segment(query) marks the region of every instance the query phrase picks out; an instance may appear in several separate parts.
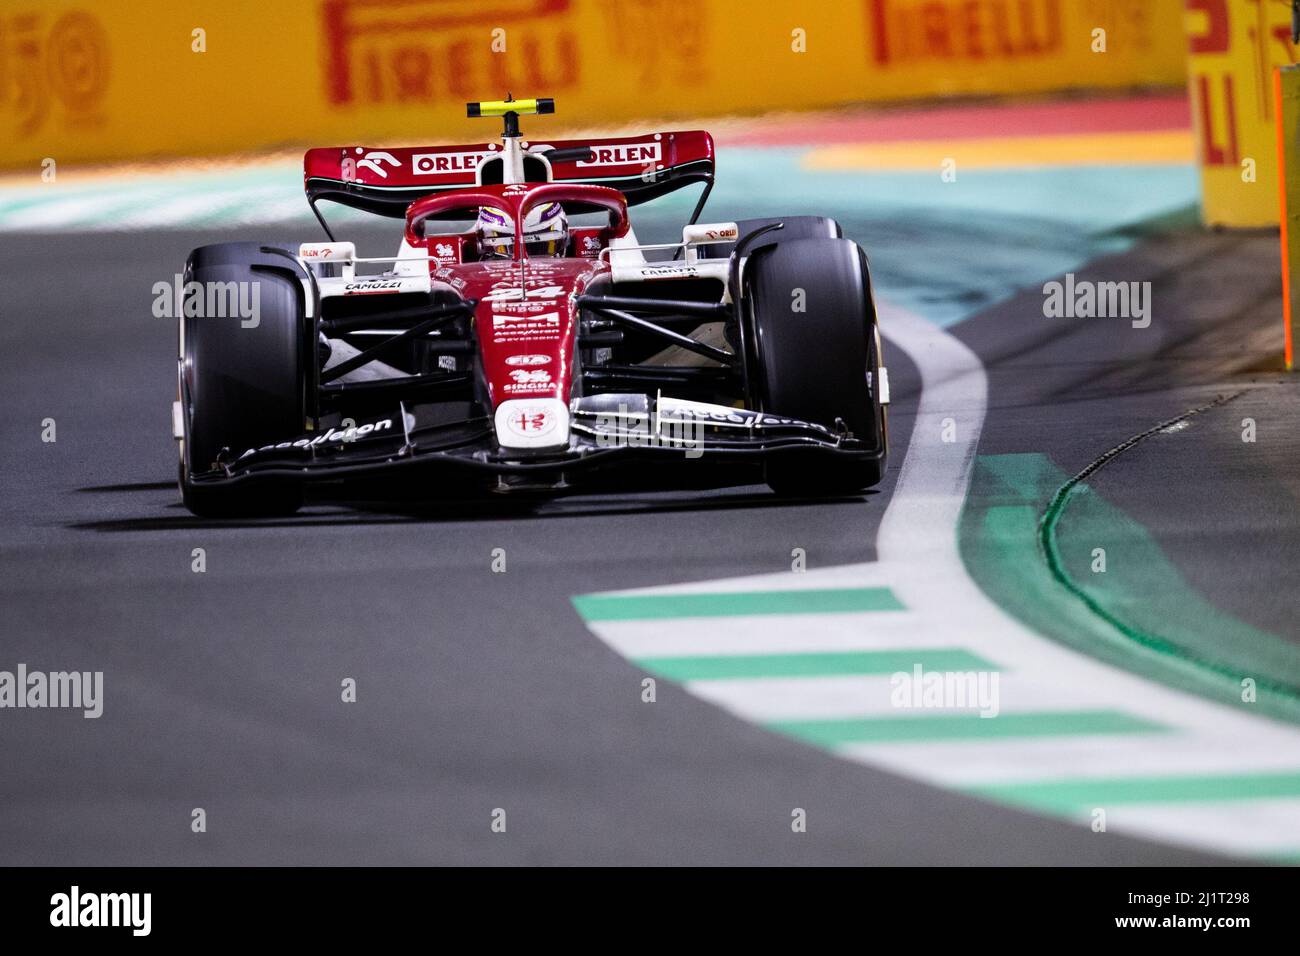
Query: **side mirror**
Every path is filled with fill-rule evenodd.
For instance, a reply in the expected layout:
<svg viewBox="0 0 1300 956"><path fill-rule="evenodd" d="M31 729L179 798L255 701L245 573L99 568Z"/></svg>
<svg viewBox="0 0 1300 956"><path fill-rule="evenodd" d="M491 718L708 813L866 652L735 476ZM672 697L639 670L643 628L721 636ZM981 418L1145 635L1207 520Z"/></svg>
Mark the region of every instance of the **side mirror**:
<svg viewBox="0 0 1300 956"><path fill-rule="evenodd" d="M683 242L702 244L721 242L735 242L739 236L738 225L734 222L721 222L719 223L707 223L687 225L682 230Z"/></svg>

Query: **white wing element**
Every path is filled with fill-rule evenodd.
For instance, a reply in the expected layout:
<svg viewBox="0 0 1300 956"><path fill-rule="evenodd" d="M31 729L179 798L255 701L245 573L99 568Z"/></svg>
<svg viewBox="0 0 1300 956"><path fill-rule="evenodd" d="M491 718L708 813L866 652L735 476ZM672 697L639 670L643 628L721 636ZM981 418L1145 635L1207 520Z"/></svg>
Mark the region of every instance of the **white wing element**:
<svg viewBox="0 0 1300 956"><path fill-rule="evenodd" d="M391 153L386 151L369 151L363 159L357 162L357 167L364 167L373 171L382 178L388 178L388 172L380 164L386 162L396 169L402 165L402 161Z"/></svg>

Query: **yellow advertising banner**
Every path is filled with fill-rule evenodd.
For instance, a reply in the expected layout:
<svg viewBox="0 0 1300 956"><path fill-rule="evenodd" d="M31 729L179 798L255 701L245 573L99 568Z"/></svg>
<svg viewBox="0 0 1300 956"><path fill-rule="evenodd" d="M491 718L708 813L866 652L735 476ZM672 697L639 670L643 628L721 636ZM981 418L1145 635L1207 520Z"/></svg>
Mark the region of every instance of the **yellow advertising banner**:
<svg viewBox="0 0 1300 956"><path fill-rule="evenodd" d="M1273 69L1295 63L1297 52L1291 41L1291 0L1187 0L1187 28L1189 40L1189 86L1202 174L1204 220L1207 224L1245 227L1278 224L1279 214Z"/></svg>
<svg viewBox="0 0 1300 956"><path fill-rule="evenodd" d="M159 0L8 0L0 10L0 167L29 167L48 157L61 162L91 162L161 156L214 156L293 145L482 139L493 131L463 114L465 101L515 96L555 96L559 115L544 122L552 135L568 126L612 126L644 120L692 122L711 116L960 95L985 95L1183 83L1186 59L1181 0L847 0L804 5L772 0L245 0L191 6Z"/></svg>

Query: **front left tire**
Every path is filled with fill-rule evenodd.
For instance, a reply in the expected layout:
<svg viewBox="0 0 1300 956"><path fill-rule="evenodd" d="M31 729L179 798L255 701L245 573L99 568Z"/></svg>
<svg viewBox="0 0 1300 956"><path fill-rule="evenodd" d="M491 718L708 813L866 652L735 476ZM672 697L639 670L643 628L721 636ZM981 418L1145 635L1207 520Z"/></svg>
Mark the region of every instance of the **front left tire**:
<svg viewBox="0 0 1300 956"><path fill-rule="evenodd" d="M307 428L308 361L314 354L311 325L306 315L305 293L288 259L255 243L222 243L194 249L186 265L185 280L207 290L215 287L247 290L246 301L257 304L255 319L239 315L200 314L180 317L180 358L178 388L183 426L178 477L184 505L194 514L206 517L257 517L292 514L303 501L301 484L286 480L209 484L195 477L216 467L219 455L226 461L248 449L298 436Z"/></svg>

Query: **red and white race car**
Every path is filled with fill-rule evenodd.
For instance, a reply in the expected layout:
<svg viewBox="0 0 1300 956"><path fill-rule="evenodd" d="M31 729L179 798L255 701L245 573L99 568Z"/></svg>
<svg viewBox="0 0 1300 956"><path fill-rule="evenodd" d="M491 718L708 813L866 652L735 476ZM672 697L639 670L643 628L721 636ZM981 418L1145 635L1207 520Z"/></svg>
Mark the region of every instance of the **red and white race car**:
<svg viewBox="0 0 1300 956"><path fill-rule="evenodd" d="M778 493L839 496L878 483L886 460L888 390L866 257L833 220L812 215L698 224L715 172L713 138L702 130L576 141L525 142L519 130L519 114L554 112L551 99L469 104L469 115L498 116L505 122L501 143L419 148L315 147L304 155L307 201L330 238L293 249L247 242L207 245L193 251L187 263L173 432L180 445L180 485L186 505L198 515L224 516L287 513L301 506L305 483L399 478L432 497L474 488L556 495L610 475L616 482L701 487L767 482ZM353 242L336 240L318 207L325 200L405 221L396 257L360 258ZM639 245L627 208L691 184L704 188L679 243ZM231 317L209 306L231 290L249 291L256 317Z"/></svg>

